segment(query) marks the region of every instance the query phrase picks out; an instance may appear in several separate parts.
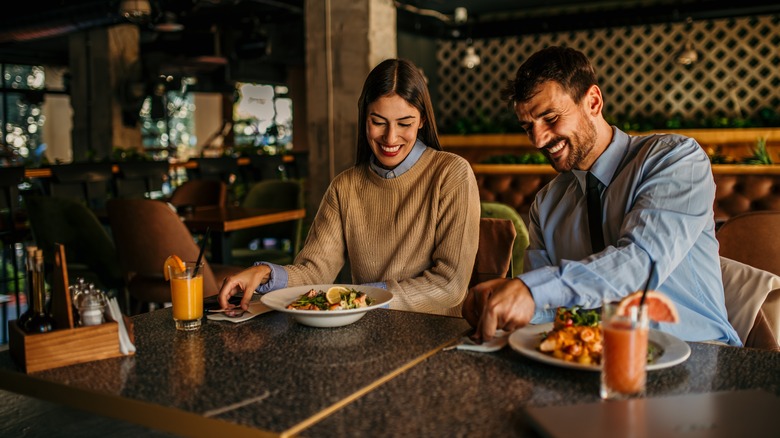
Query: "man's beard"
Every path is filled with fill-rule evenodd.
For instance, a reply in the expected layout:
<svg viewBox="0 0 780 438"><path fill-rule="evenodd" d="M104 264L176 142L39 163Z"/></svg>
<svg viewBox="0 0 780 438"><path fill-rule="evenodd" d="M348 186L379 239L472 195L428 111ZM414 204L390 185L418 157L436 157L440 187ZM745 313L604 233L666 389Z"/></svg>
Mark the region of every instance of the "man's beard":
<svg viewBox="0 0 780 438"><path fill-rule="evenodd" d="M574 132L570 137L559 137L548 143L551 144L557 144L563 140L566 142L567 154L564 162L555 161L551 158L547 148L542 149L545 155L551 163L553 168L558 172L565 172L574 169L579 169L580 164L584 161L594 148L596 141L596 131L595 124L589 119L584 117L579 130Z"/></svg>

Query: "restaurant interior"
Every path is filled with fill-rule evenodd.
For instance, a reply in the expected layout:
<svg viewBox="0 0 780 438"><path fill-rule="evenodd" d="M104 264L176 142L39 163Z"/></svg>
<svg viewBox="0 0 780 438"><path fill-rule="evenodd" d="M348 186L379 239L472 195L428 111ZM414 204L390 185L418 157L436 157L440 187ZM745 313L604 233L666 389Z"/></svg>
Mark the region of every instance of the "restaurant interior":
<svg viewBox="0 0 780 438"><path fill-rule="evenodd" d="M780 224L780 7L778 1L665 0L40 0L0 16L0 235L3 245L0 261L0 436L25 428L32 436L209 436L233 433L243 436L464 436L562 436L550 417L576 405L597 431L597 418L626 430L673 436L650 422L673 418L671 406L686 406L706 436L772 436L764 427L780 400L780 252L775 231ZM442 148L467 159L476 176L483 218L510 219L509 276L521 273L533 196L558 174L532 145L499 92L526 58L551 44L577 48L592 60L599 78L608 122L631 134L676 133L695 138L710 158L716 189L713 211L721 256L748 266L724 281L730 321L740 332L744 348L662 339L670 359L648 373L646 403L599 411L599 373L541 363L513 346L488 354L455 345L469 327L463 319L380 309L345 327L319 329L275 311L237 324L203 318L203 329L184 335L173 328L170 284L162 275L171 253L187 260L203 259L203 293L216 294L224 279L260 260L290 265L302 247L323 196L335 176L355 164L357 104L364 78L383 58L407 58L421 69L430 91ZM87 335L70 317L72 339L25 335L14 323L31 310L33 246L42 249L43 293L55 318L70 312L78 290L98 289L116 303L120 317ZM735 424L721 424L714 407L734 409ZM61 290L68 299L64 314L53 297ZM352 283L348 265L333 283ZM363 377L327 387L340 374ZM122 330L129 333L130 353L124 348ZM252 360L264 364L246 372ZM741 420L753 411L756 421Z"/></svg>

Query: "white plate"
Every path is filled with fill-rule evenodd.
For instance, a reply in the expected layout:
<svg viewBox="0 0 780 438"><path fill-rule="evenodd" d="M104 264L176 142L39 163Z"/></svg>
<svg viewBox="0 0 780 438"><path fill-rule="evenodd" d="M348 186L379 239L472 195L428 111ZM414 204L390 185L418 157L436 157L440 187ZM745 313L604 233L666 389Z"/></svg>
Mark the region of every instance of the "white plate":
<svg viewBox="0 0 780 438"><path fill-rule="evenodd" d="M552 331L553 323L530 325L516 331L509 336L509 343L512 349L529 358L549 364L567 368L595 371L600 371L600 365L586 365L562 360L540 352L537 348L542 338L542 333ZM660 347L664 351L654 362L647 365L647 370L651 371L670 367L683 362L690 356L691 350L687 343L669 334L650 328L648 339Z"/></svg>
<svg viewBox="0 0 780 438"><path fill-rule="evenodd" d="M393 294L381 288L368 286L341 284L320 284L285 288L267 293L261 297L261 301L272 309L292 315L298 323L314 327L337 327L350 324L360 319L369 311L386 305L393 300ZM373 304L367 307L355 309L324 311L301 310L295 309L287 309L288 305L301 295L312 289L325 291L332 286L341 286L354 289L365 293L373 300Z"/></svg>

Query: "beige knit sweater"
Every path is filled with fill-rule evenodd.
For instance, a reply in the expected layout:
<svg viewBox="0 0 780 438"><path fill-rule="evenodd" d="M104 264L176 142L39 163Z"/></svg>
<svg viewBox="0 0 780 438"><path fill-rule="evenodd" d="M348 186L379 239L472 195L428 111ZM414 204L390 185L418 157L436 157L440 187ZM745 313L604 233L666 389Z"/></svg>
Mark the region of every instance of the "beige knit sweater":
<svg viewBox="0 0 780 438"><path fill-rule="evenodd" d="M303 248L292 265L284 266L288 273L288 286L330 283L335 280L348 254L353 282L359 284L384 281L395 296L390 308L438 314L460 315L460 307L466 293L478 246L480 204L476 179L468 162L457 155L428 148L414 166L397 178L385 179L375 174L367 164L351 168L338 175L331 183L321 203Z"/></svg>

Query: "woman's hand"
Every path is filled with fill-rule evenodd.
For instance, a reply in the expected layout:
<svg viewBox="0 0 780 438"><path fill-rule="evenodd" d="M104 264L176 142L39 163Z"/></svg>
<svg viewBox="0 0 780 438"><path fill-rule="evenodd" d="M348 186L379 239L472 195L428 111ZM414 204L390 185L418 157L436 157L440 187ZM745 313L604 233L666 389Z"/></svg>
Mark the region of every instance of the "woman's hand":
<svg viewBox="0 0 780 438"><path fill-rule="evenodd" d="M240 305L242 309L247 310L254 291L259 286L266 283L270 279L271 268L266 265L258 265L247 269L235 275L225 278L222 286L219 292L218 299L221 308L228 308L228 299L241 292L243 295Z"/></svg>
<svg viewBox="0 0 780 438"><path fill-rule="evenodd" d="M477 341L490 341L498 328L507 332L511 332L528 324L533 316L535 308L533 297L524 282L517 278L511 279L495 279L478 284L469 290L462 308L462 316L476 329L472 337Z"/></svg>

